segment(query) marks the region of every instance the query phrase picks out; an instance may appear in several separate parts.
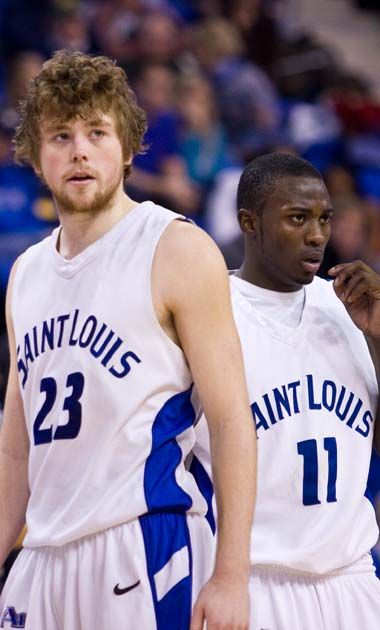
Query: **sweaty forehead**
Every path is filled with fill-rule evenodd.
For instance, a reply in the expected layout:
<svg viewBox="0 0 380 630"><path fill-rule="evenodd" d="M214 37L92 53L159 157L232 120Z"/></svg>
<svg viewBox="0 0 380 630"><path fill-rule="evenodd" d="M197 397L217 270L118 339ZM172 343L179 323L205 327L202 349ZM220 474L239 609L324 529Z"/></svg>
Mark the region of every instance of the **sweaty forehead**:
<svg viewBox="0 0 380 630"><path fill-rule="evenodd" d="M266 207L271 207L275 206L279 208L286 207L309 207L315 205L321 205L330 208L331 204L330 198L326 187L323 181L317 178L309 177L288 176L277 179L273 189L267 200Z"/></svg>

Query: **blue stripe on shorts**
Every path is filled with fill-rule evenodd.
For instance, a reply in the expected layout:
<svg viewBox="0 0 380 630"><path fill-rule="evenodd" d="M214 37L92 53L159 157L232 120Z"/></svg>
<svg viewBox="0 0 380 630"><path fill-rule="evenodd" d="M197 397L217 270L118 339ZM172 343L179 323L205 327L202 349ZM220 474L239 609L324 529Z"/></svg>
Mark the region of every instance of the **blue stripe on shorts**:
<svg viewBox="0 0 380 630"><path fill-rule="evenodd" d="M191 615L192 587L192 555L190 537L186 517L182 514L172 513L148 514L139 518L145 546L148 576L150 582L156 617L157 630L189 630Z"/></svg>

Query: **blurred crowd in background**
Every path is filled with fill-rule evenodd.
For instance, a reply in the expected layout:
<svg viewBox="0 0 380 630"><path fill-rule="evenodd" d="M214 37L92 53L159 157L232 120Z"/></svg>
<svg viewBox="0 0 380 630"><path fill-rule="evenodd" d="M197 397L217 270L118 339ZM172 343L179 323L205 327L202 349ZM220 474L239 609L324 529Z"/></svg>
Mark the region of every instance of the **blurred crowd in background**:
<svg viewBox="0 0 380 630"><path fill-rule="evenodd" d="M30 168L15 165L12 156L12 135L17 124L19 102L25 95L29 82L55 50L66 49L111 56L124 68L140 104L148 113L149 127L145 140L150 149L135 159L133 172L126 186L128 194L138 202L148 198L186 215L208 231L221 248L230 269L240 265L242 253L241 237L236 219L236 187L244 164L258 155L275 150L295 153L309 160L323 173L335 208L332 235L321 274L335 263L361 258L380 272L380 99L366 80L342 67L332 50L318 42L312 34L293 27L286 9L288 0L0 0L0 407L3 401L8 359L4 317L4 299L10 267L19 253L51 231L57 222L51 196ZM356 0L357 8L376 11L378 0Z"/></svg>

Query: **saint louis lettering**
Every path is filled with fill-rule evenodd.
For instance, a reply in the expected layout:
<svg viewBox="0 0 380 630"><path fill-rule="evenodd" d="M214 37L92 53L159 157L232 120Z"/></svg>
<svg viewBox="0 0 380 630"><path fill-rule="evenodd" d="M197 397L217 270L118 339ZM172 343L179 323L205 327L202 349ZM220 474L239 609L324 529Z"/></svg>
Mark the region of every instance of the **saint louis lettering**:
<svg viewBox="0 0 380 630"><path fill-rule="evenodd" d="M33 327L31 331L27 332L17 347L18 369L21 376L21 382L23 389L27 381L31 364L46 352L53 351L69 346L77 346L87 350L96 359L116 378L124 378L130 371L133 363L140 363L141 359L133 351L126 349L126 345L122 338L105 323L100 321L93 315L83 316L77 308L74 312L52 317Z"/></svg>
<svg viewBox="0 0 380 630"><path fill-rule="evenodd" d="M324 410L333 414L348 427L365 437L369 436L373 418L371 411L365 408L362 399L343 385L327 379L320 382L312 374L308 374L303 379L273 388L270 392L264 394L261 400L254 401L250 406L255 419L257 431L262 430L266 431L279 422L299 414L304 410Z"/></svg>

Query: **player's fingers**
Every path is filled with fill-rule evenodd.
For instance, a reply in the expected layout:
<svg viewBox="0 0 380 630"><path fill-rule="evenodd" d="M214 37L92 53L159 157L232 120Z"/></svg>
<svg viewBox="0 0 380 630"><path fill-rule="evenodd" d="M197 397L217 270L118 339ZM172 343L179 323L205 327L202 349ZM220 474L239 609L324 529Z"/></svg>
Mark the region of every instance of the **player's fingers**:
<svg viewBox="0 0 380 630"><path fill-rule="evenodd" d="M343 287L341 287L339 298L344 302L351 302L355 300L359 297L366 292L367 285L365 281L362 276L356 275L348 278Z"/></svg>
<svg viewBox="0 0 380 630"><path fill-rule="evenodd" d="M343 266L341 265L335 265L327 270L327 273L331 276L336 276L339 274L340 268Z"/></svg>
<svg viewBox="0 0 380 630"><path fill-rule="evenodd" d="M370 270L364 267L360 261L356 264L348 265L338 273L333 282L333 286L336 294L342 301L346 300L348 296L356 286L360 282L364 280L369 284L369 274Z"/></svg>
<svg viewBox="0 0 380 630"><path fill-rule="evenodd" d="M349 291L345 291L345 302L352 304L356 302L363 296L367 293L368 286L365 279L361 278L354 286L350 287Z"/></svg>
<svg viewBox="0 0 380 630"><path fill-rule="evenodd" d="M360 272L364 272L370 268L360 260L356 260L349 263L344 263L338 264L328 270L328 274L335 277L334 283L334 287L338 287L348 281L346 280Z"/></svg>
<svg viewBox="0 0 380 630"><path fill-rule="evenodd" d="M352 303L356 301L365 294L369 297L378 300L380 299L380 276L370 270L364 270L347 279L343 287L338 288L336 292L338 296L345 302Z"/></svg>
<svg viewBox="0 0 380 630"><path fill-rule="evenodd" d="M204 614L204 608L201 604L197 603L196 603L193 609L193 613L191 619L190 630L203 630L203 625L205 617Z"/></svg>
<svg viewBox="0 0 380 630"><path fill-rule="evenodd" d="M328 274L331 276L337 277L341 274L348 274L348 275L352 273L354 263L341 263L332 267L328 270Z"/></svg>
<svg viewBox="0 0 380 630"><path fill-rule="evenodd" d="M333 281L334 290L337 292L342 290L346 284L352 276L352 272L351 272L347 269L343 269L338 272Z"/></svg>

